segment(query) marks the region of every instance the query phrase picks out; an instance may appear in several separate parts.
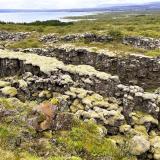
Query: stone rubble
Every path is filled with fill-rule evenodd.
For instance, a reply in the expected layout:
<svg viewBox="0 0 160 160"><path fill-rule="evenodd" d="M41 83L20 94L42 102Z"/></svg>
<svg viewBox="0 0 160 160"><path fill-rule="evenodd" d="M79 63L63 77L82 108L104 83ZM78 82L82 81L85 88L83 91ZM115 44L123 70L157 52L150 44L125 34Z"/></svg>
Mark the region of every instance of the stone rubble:
<svg viewBox="0 0 160 160"><path fill-rule="evenodd" d="M19 41L24 39L30 36L30 33L28 32L20 32L12 33L5 31L0 31L0 41Z"/></svg>
<svg viewBox="0 0 160 160"><path fill-rule="evenodd" d="M85 33L81 34L70 34L62 36L61 36L57 34L50 34L41 36L39 40L42 42L49 43L55 43L61 41L68 42L75 41L79 41L83 40L89 42L100 42L102 43L107 42L111 42L115 39L114 38L108 35L100 35L92 33ZM149 50L160 49L160 40L158 39L146 37L135 37L127 36L129 37L124 37L121 39L122 43L128 45L132 45L133 47L140 48L148 49ZM24 39L30 36L32 34L29 32L14 32L0 31L0 41L19 41Z"/></svg>

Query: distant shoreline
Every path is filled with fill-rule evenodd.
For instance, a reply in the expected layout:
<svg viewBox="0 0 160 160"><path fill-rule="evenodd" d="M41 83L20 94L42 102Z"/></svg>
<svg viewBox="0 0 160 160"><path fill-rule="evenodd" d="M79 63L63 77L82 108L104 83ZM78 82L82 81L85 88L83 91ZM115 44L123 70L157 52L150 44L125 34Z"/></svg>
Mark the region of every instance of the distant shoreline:
<svg viewBox="0 0 160 160"><path fill-rule="evenodd" d="M81 9L58 9L48 10L44 10L38 9L40 10L36 9L38 10L30 9L0 9L0 13L10 13L14 12L12 13L19 12L24 12L22 13L27 12L25 13L30 12L28 13L33 12L94 12L105 11L109 11L108 9L104 8L87 8L83 9L83 8Z"/></svg>

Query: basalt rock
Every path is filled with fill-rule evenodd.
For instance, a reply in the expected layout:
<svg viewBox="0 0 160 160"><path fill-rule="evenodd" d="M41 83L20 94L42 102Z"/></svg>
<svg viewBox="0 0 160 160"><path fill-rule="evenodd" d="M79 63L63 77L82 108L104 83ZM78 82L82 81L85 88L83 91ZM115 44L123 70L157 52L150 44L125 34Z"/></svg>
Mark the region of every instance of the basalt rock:
<svg viewBox="0 0 160 160"><path fill-rule="evenodd" d="M129 115L132 112L137 110L143 112L150 114L157 119L159 115L159 95L146 93L144 91L141 87L135 86L129 86L120 84L120 82L117 76L113 76L109 74L102 72L96 71L93 67L85 66L64 65L63 63L55 59L55 58L40 56L33 54L17 53L15 54L11 52L1 52L0 66L3 68L0 73L1 76L5 76L21 74L30 71L34 76L27 78L28 88L31 88L30 95L33 99L39 95L41 91L45 90L49 90L51 92L56 92L63 93L69 90L69 88L73 86L77 88L83 88L87 90L93 91L101 95L109 97L115 97L118 99L120 99L123 105L123 111L126 117L128 117L128 122L130 118ZM8 70L8 67L12 67L12 70ZM44 58L46 63L43 64ZM88 80L85 79L89 79L89 84ZM32 57L32 59L29 58Z"/></svg>
<svg viewBox="0 0 160 160"><path fill-rule="evenodd" d="M30 34L29 32L20 32L12 33L5 31L0 31L0 41L19 41L24 39L28 37Z"/></svg>
<svg viewBox="0 0 160 160"><path fill-rule="evenodd" d="M38 48L40 49L30 49L20 50L26 53L32 52L33 53L37 53L35 54L51 57L55 57L60 60L64 62L65 64L82 65L90 65L94 67L97 70L112 74L113 75L118 75L122 83L126 84L137 85L138 85L144 88L151 87L159 86L160 84L160 58L153 58L145 56L139 55L130 55L127 57L119 57L105 53L96 53L88 51L84 49L69 49L69 50L62 48L56 48L42 49Z"/></svg>
<svg viewBox="0 0 160 160"><path fill-rule="evenodd" d="M159 49L160 47L160 39L149 38L145 37L126 37L123 39L123 43L127 45L133 45L134 47L147 49L151 50L155 49Z"/></svg>
<svg viewBox="0 0 160 160"><path fill-rule="evenodd" d="M108 42L113 41L113 38L111 36L107 35L99 35L92 33L85 33L83 34L71 34L63 36L59 36L55 34L51 34L45 35L40 38L40 41L45 42L50 42L54 43L60 41L62 41L66 42L75 41L84 40L88 42Z"/></svg>

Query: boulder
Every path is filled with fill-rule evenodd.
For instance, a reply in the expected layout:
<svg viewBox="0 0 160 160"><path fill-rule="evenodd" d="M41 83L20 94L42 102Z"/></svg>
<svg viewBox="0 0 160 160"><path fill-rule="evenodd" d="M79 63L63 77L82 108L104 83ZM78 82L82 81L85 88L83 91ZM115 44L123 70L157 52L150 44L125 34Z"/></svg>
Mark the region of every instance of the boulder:
<svg viewBox="0 0 160 160"><path fill-rule="evenodd" d="M150 140L151 146L151 151L153 154L155 160L160 160L160 136L154 136L156 137L152 137Z"/></svg>
<svg viewBox="0 0 160 160"><path fill-rule="evenodd" d="M0 88L3 88L7 86L10 86L10 82L2 81L0 81Z"/></svg>
<svg viewBox="0 0 160 160"><path fill-rule="evenodd" d="M54 105L48 102L44 103L43 103L33 108L35 109L33 109L35 116L37 113L37 118L38 122L37 122L39 126L38 125L38 130L43 131L49 129L51 129L53 121L54 117L55 119L56 114L57 106ZM36 124L35 121L34 124Z"/></svg>
<svg viewBox="0 0 160 160"><path fill-rule="evenodd" d="M3 88L2 87L1 91L3 95L13 97L17 95L17 93L18 93L16 88L8 86L7 86Z"/></svg>
<svg viewBox="0 0 160 160"><path fill-rule="evenodd" d="M143 136L135 135L130 141L130 153L137 156L143 154L149 150L150 148L150 142L145 138Z"/></svg>

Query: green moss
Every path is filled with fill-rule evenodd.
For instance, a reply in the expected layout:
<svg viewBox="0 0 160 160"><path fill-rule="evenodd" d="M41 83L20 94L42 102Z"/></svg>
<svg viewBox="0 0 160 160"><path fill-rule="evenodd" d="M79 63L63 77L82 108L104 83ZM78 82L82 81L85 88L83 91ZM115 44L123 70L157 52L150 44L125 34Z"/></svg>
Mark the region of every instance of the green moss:
<svg viewBox="0 0 160 160"><path fill-rule="evenodd" d="M1 146L0 151L0 157L1 155L1 148L3 151L3 155L4 153L8 154L9 158L15 160L22 160L20 159L29 160L73 160L92 159L97 160L101 157L107 158L111 158L114 160L121 160L126 157L129 159L133 157L127 154L127 149L123 147L118 147L113 140L109 137L107 138L103 136L102 131L102 126L97 125L91 121L85 122L75 119L73 122L71 130L61 131L49 131L38 133L23 120L25 116L26 117L30 118L30 108L37 103L32 103L27 102L26 106L20 105L16 105L18 102L14 103L16 99L0 99L3 106L11 109L16 111L17 113L9 116L3 117L0 125L0 142ZM17 143L21 139L21 144L18 148ZM56 143L51 143L52 139L56 139ZM47 154L45 153L49 154L44 158L43 154ZM31 150L31 154L27 152ZM32 154L36 152L36 155ZM4 160L8 160L5 157ZM32 106L27 106L30 104Z"/></svg>
<svg viewBox="0 0 160 160"><path fill-rule="evenodd" d="M9 129L3 126L0 126L0 138L5 138L9 136L10 134L9 130L7 130Z"/></svg>
<svg viewBox="0 0 160 160"><path fill-rule="evenodd" d="M50 160L83 160L79 157L71 156L73 157L54 157L47 159Z"/></svg>
<svg viewBox="0 0 160 160"><path fill-rule="evenodd" d="M71 151L75 150L79 155L81 152L85 152L88 155L92 157L110 157L115 160L119 160L124 158L126 156L124 152L119 148L118 148L112 140L107 138L101 137L101 136L98 130L98 126L90 122L91 123L82 123L77 126L73 127L71 131L67 132L61 132L61 136L60 134L58 138L58 142L59 144L63 144L65 145L67 150Z"/></svg>
<svg viewBox="0 0 160 160"><path fill-rule="evenodd" d="M3 160L17 160L17 158L14 154L14 153L10 151L4 150L0 148L0 158L4 157L3 158Z"/></svg>
<svg viewBox="0 0 160 160"><path fill-rule="evenodd" d="M0 81L0 88L7 87L5 86L10 86L10 83L5 81Z"/></svg>
<svg viewBox="0 0 160 160"><path fill-rule="evenodd" d="M155 57L160 56L160 49L156 49L158 50L154 50L148 51L144 54L148 56Z"/></svg>
<svg viewBox="0 0 160 160"><path fill-rule="evenodd" d="M1 89L1 90L4 95L8 96L13 97L17 95L17 89L13 87L7 86Z"/></svg>

